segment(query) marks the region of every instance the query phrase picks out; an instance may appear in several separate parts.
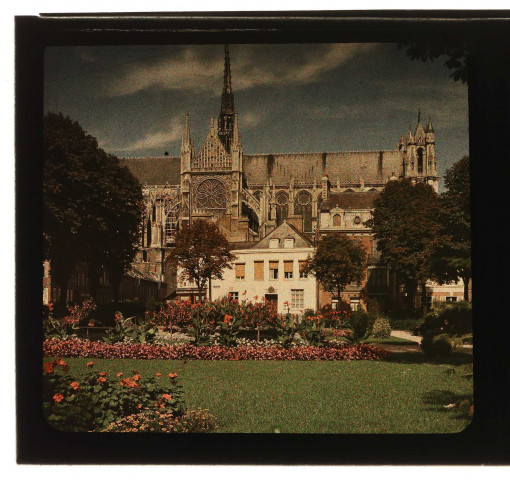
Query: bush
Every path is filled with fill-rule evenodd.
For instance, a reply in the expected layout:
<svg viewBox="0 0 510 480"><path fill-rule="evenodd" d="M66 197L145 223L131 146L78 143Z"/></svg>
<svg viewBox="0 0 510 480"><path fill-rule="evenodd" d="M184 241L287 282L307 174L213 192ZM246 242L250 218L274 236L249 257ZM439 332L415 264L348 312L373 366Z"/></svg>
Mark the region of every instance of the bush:
<svg viewBox="0 0 510 480"><path fill-rule="evenodd" d="M143 409L163 411L178 416L184 414L184 402L182 398L182 388L176 381L177 374L169 374L173 384L170 388L160 385L155 377L143 379L136 371L128 378L121 371L112 379L104 372L94 371L94 362L86 363L90 370L83 377L75 378L69 375L67 364L61 359L44 363L43 405L48 422L57 429L65 431L99 431L117 419L137 413Z"/></svg>
<svg viewBox="0 0 510 480"><path fill-rule="evenodd" d="M140 320L145 318L145 303L135 300L132 301L123 301L115 303L101 304L98 305L94 315L94 318L102 325L111 327L115 327L115 314L120 310L126 318L135 317Z"/></svg>
<svg viewBox="0 0 510 480"><path fill-rule="evenodd" d="M390 338L392 330L389 321L384 317L379 317L375 320L370 337L371 336L375 338Z"/></svg>
<svg viewBox="0 0 510 480"><path fill-rule="evenodd" d="M319 346L323 346L325 341L324 320L322 315L318 315L316 316L311 316L304 319L301 324L301 328L300 332L309 345L318 347Z"/></svg>
<svg viewBox="0 0 510 480"><path fill-rule="evenodd" d="M93 342L76 339L61 341L50 339L43 342L43 353L47 357L114 358L188 360L230 360L234 361L245 360L375 360L390 357L390 352L379 347L365 344L334 344L323 347L301 346L286 348L280 345L270 346L239 346L235 348L228 348L218 345L199 346L187 344L170 346L164 345L131 344L119 343L111 345L100 342Z"/></svg>
<svg viewBox="0 0 510 480"><path fill-rule="evenodd" d="M157 328L140 319L137 323L136 317L124 318L121 312L115 312L115 328L107 330L107 336L102 339L108 343L113 343L129 341L137 343L145 343L150 344L154 343L156 336Z"/></svg>
<svg viewBox="0 0 510 480"><path fill-rule="evenodd" d="M208 410L200 409L196 410L189 410L179 417L167 412L155 412L148 410L126 417L112 423L102 431L106 432L146 432L169 433L209 433L215 431L218 427L216 417L209 413Z"/></svg>
<svg viewBox="0 0 510 480"><path fill-rule="evenodd" d="M350 328L351 332L349 336L347 337L350 342L356 343L360 343L364 341L369 337L376 318L376 313L368 313L363 310L356 310L351 316L348 322L346 322L346 327Z"/></svg>
<svg viewBox="0 0 510 480"><path fill-rule="evenodd" d="M91 300L87 300L80 304L71 305L67 307L67 314L65 317L56 319L53 316L53 304L47 304L47 319L43 321L44 336L47 338L56 338L61 340L65 340L76 337L76 333L78 329L78 325L89 321L92 312L96 309L96 305Z"/></svg>

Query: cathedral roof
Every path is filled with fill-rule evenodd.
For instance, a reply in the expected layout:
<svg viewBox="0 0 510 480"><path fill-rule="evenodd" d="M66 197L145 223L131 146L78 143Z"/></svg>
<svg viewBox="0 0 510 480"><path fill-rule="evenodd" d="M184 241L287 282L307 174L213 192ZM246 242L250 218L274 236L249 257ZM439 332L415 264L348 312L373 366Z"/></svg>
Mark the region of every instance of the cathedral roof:
<svg viewBox="0 0 510 480"><path fill-rule="evenodd" d="M163 157L139 158L121 158L120 161L121 166L127 166L131 172L143 186L146 182L149 185L164 185L167 183L170 185L180 185L180 157L175 157L165 156Z"/></svg>
<svg viewBox="0 0 510 480"><path fill-rule="evenodd" d="M337 152L313 153L295 153L243 155L243 168L248 184L265 184L271 179L274 184L288 184L292 177L295 182L310 183L318 181L327 173L331 182L339 180L343 183L358 183L362 176L364 183L385 183L391 175L392 171L400 172L402 160L399 150L389 151Z"/></svg>
<svg viewBox="0 0 510 480"><path fill-rule="evenodd" d="M372 208L374 200L380 195L380 192L343 192L339 193L330 193L327 201L323 202L321 208L322 211L328 211L336 207L347 209L351 208L356 209L365 209Z"/></svg>

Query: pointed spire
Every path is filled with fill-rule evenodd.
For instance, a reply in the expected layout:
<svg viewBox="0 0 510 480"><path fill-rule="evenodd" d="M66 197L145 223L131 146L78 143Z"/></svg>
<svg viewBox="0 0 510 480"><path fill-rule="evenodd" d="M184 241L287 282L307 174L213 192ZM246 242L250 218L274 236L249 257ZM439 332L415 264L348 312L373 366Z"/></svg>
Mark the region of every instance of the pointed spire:
<svg viewBox="0 0 510 480"><path fill-rule="evenodd" d="M429 118L427 128L427 133L434 133L433 124L432 126L431 117L429 114Z"/></svg>
<svg viewBox="0 0 510 480"><path fill-rule="evenodd" d="M421 124L420 123L421 114L421 110L419 108L418 110L418 120L417 125Z"/></svg>
<svg viewBox="0 0 510 480"><path fill-rule="evenodd" d="M189 112L186 112L185 121L185 126L181 147L181 151L184 152L190 151L191 147L191 140L189 122Z"/></svg>
<svg viewBox="0 0 510 480"><path fill-rule="evenodd" d="M234 98L232 91L232 84L229 48L227 44L225 46L224 72L223 87L220 112L218 119L218 135L227 152L230 153L231 146L233 139L233 127L235 111Z"/></svg>
<svg viewBox="0 0 510 480"><path fill-rule="evenodd" d="M216 135L215 134L214 118L215 117L211 116L210 121L210 130L209 134L212 136Z"/></svg>
<svg viewBox="0 0 510 480"><path fill-rule="evenodd" d="M232 92L231 78L230 63L229 48L228 44L225 44L224 51L225 49L224 70L224 79L223 94L231 94Z"/></svg>

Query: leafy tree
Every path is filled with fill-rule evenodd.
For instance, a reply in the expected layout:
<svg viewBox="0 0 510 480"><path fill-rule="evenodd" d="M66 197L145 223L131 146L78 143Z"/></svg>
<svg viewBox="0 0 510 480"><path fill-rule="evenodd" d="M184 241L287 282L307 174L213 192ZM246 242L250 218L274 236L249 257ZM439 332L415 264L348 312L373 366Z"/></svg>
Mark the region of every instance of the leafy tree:
<svg viewBox="0 0 510 480"><path fill-rule="evenodd" d="M381 259L395 271L397 278L397 284L403 286L408 298L408 307L411 311L414 307L414 298L419 283L422 287L422 307L426 309L426 293L425 284L428 279L432 278L432 246L437 240L440 234L439 211L439 197L430 185L423 183L413 184L410 179L388 182L381 194L375 201L373 215L366 225L371 227L378 244L378 249L381 253Z"/></svg>
<svg viewBox="0 0 510 480"><path fill-rule="evenodd" d="M307 263L305 270L309 273L313 273L321 285L328 291L337 293L339 303L341 291L351 282L361 282L365 273L367 257L365 250L361 245L343 234L327 234L319 240L315 254Z"/></svg>
<svg viewBox="0 0 510 480"><path fill-rule="evenodd" d="M75 264L86 261L93 274L93 285L104 267L111 272L115 283L114 291L118 291L120 278L133 258L141 215L142 194L140 185L125 167L120 166L117 158L107 154L99 148L95 138L87 134L77 122L62 114L48 113L44 119L43 154L44 167L43 178L43 228L45 244L45 256L51 261L52 277L61 289L59 303L65 304L68 282Z"/></svg>
<svg viewBox="0 0 510 480"><path fill-rule="evenodd" d="M434 254L434 272L440 282L449 282L456 281L461 278L464 284L464 300L468 301L468 288L471 277L471 237L470 204L470 182L469 157L465 156L447 171L444 178L447 191L441 195L441 219L442 230L439 242L436 242Z"/></svg>
<svg viewBox="0 0 510 480"><path fill-rule="evenodd" d="M235 256L230 253L230 247L227 240L220 231L217 225L201 219L197 219L190 225L179 231L175 239L175 246L167 259L170 265L181 268L183 278L196 284L201 297L207 281L209 281L209 297L211 297L211 279L223 279L223 270L231 267L230 263L234 260Z"/></svg>

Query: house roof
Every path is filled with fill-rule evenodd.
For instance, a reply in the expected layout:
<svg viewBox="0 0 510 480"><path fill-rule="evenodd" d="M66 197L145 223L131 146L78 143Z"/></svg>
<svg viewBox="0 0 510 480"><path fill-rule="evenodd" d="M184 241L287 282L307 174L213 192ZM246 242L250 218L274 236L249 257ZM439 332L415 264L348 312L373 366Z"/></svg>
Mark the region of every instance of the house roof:
<svg viewBox="0 0 510 480"><path fill-rule="evenodd" d="M180 157L175 157L166 156L162 157L130 158L120 158L120 166L127 166L131 172L138 180L142 185L146 184L151 185L164 185L167 183L170 185L180 185Z"/></svg>
<svg viewBox="0 0 510 480"><path fill-rule="evenodd" d="M270 240L274 238L283 239L294 238L295 240L294 248L308 248L313 246L310 240L302 234L292 225L285 220L284 222L267 235L252 247L254 249L268 249L270 244Z"/></svg>
<svg viewBox="0 0 510 480"><path fill-rule="evenodd" d="M156 277L151 274L148 275L141 272L137 269L132 266L125 272L125 276L129 276L130 277L139 279L156 283L158 283L158 281Z"/></svg>
<svg viewBox="0 0 510 480"><path fill-rule="evenodd" d="M329 211L330 209L338 207L344 209L369 209L373 208L373 201L380 196L380 192L342 192L340 193L330 193L327 201L323 202L321 206L321 211Z"/></svg>

